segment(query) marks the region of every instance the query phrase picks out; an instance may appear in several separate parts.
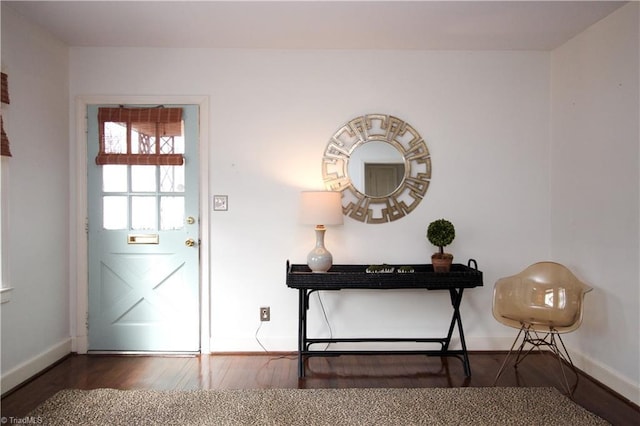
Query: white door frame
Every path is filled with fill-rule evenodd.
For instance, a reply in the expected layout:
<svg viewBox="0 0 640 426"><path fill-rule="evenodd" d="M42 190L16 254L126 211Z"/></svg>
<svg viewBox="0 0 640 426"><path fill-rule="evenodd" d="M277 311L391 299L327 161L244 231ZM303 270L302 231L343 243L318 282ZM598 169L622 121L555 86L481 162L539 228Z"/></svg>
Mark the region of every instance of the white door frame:
<svg viewBox="0 0 640 426"><path fill-rule="evenodd" d="M88 244L87 225L88 217L87 194L87 106L94 104L135 105L182 105L190 104L199 106L199 187L200 247L200 343L201 353L210 353L210 275L209 252L209 137L208 133L209 111L209 96L116 96L89 95L75 97L75 123L71 123L76 135L75 147L71 147L75 157L70 158L70 172L71 192L76 198L70 202L76 206L70 217L71 241L75 241L75 247L70 247L70 269L71 273L70 304L70 313L72 344L72 351L81 354L88 353Z"/></svg>

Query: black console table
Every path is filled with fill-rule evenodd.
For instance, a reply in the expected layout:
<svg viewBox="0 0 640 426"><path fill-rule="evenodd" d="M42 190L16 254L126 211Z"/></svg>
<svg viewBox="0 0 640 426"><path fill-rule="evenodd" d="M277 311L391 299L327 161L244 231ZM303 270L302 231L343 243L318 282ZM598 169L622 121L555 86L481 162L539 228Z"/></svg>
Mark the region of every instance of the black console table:
<svg viewBox="0 0 640 426"><path fill-rule="evenodd" d="M386 265L391 272L367 272L368 265L335 265L326 273L312 273L307 265L286 263L286 283L288 287L298 289L299 295L298 340L298 377L303 378L305 374L305 360L314 356L362 355L383 354L415 354L462 357L466 377L470 376L471 372L460 313L460 306L464 289L482 286L482 272L478 270L476 260L470 259L468 265L453 264L450 273L434 272L432 264L414 265L406 265L414 272L400 272L401 265ZM441 338L310 338L307 334L307 315L310 295L317 291L336 291L345 289L379 289L383 290L402 289L449 290L453 312L447 335ZM342 343L340 342L395 342L440 343L440 350L333 350L328 351L312 350L312 345L317 344ZM461 350L450 350L449 345L456 325L460 336Z"/></svg>

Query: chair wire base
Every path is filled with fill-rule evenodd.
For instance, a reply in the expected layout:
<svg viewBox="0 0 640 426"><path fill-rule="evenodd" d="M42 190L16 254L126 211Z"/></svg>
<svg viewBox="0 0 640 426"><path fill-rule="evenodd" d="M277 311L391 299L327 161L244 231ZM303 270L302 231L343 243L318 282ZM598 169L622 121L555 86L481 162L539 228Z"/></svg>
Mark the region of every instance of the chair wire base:
<svg viewBox="0 0 640 426"><path fill-rule="evenodd" d="M538 332L529 325L523 324L500 368L496 375L493 385L496 385L506 366L508 361L514 353L514 349L522 335L522 339L515 355L517 356L513 367L517 370L518 366L535 348L541 353L546 355L547 351L553 353L558 361L562 375L562 380L564 388L569 396L572 396L578 384L579 375L575 367L560 335L557 331L552 328L547 332ZM565 364L569 365L575 376L575 382L573 386L570 386L565 369ZM530 349L524 350L527 344L531 345ZM544 352L543 347L549 349Z"/></svg>

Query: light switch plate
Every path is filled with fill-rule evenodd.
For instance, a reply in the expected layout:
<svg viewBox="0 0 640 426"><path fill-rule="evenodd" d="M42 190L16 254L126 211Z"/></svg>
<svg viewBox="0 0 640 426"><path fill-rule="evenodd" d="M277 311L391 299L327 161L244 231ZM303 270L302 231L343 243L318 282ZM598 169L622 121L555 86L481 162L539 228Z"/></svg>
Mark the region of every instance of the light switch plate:
<svg viewBox="0 0 640 426"><path fill-rule="evenodd" d="M213 210L216 211L227 211L228 209L228 196L226 195L214 195L213 198Z"/></svg>

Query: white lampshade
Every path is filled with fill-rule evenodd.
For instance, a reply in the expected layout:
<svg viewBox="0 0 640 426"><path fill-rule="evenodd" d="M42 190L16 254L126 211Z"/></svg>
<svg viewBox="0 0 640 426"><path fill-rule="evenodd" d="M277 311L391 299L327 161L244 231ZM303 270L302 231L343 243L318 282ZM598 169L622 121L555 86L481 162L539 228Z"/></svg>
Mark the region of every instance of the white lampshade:
<svg viewBox="0 0 640 426"><path fill-rule="evenodd" d="M301 191L300 217L301 223L309 225L339 225L343 224L344 220L341 201L342 193L333 191Z"/></svg>

